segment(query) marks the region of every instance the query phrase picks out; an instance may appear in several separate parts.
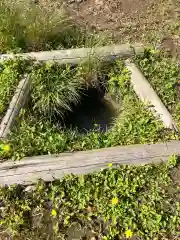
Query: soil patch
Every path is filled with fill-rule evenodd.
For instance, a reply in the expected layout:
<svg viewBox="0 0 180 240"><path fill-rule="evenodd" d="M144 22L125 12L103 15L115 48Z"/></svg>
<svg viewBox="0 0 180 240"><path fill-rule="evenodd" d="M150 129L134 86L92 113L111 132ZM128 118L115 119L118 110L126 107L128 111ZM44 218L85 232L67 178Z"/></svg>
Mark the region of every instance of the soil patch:
<svg viewBox="0 0 180 240"><path fill-rule="evenodd" d="M107 32L108 35L112 35L117 43L140 42L145 44L150 43L158 47L161 47L161 43L164 43L164 39L172 39L173 45L173 49L171 52L174 58L180 57L180 4L179 0L113 0L60 0L38 0L38 4L54 8L62 8L62 4L67 11L68 11L74 22L84 26L89 30L98 33L103 32Z"/></svg>
<svg viewBox="0 0 180 240"><path fill-rule="evenodd" d="M132 41L132 42L139 41L144 42L158 38L162 38L164 35L168 34L172 35L175 30L176 33L176 26L178 32L178 28L176 25L178 21L178 15L177 6L174 0L174 4L169 0L162 1L160 0L116 0L112 1L108 0L89 0L78 2L80 1L73 1L65 1L67 5L71 11L73 16L77 21L81 23L85 23L89 27L94 29L97 31L102 31L107 30L117 37L118 40L123 42Z"/></svg>
<svg viewBox="0 0 180 240"><path fill-rule="evenodd" d="M176 59L180 54L180 4L179 0L164 0L166 1L158 0L103 0L62 0L61 4L58 0L39 0L38 4L48 5L52 7L61 8L63 2L63 5L69 12L75 22L85 26L89 30L97 33L104 32L111 34L118 43L135 42L150 43L160 47L163 42L164 44L164 39L172 39L173 47L171 45L171 53Z"/></svg>

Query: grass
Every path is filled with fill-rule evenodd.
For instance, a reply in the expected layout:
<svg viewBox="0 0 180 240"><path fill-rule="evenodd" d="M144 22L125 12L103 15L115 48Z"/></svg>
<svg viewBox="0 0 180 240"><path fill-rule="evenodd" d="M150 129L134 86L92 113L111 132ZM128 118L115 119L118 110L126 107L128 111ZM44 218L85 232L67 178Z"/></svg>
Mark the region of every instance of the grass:
<svg viewBox="0 0 180 240"><path fill-rule="evenodd" d="M48 45L51 44L49 38L57 33L57 28L61 29L62 25L64 20L65 21L63 13L62 14L50 12L47 12L47 9L39 7L32 3L25 1L24 2L18 1L7 1L1 0L0 3L1 28L0 35L0 48L2 52L13 50L17 51L26 50L41 50L43 46L48 49Z"/></svg>
<svg viewBox="0 0 180 240"><path fill-rule="evenodd" d="M88 239L93 236L97 239L121 239L124 237L129 240L133 235L137 239L178 239L180 220L180 210L179 199L180 201L179 187L172 182L172 172L178 164L177 158L173 155L166 164L154 165L147 165L138 167L122 165L115 169L109 167L105 170L92 174L76 176L71 175L59 180L49 183L39 182L32 188L28 189L24 186L19 185L0 187L0 204L1 208L0 215L0 229L1 231L0 236L6 233L14 239L64 239L71 238L72 234L79 239Z"/></svg>
<svg viewBox="0 0 180 240"><path fill-rule="evenodd" d="M87 46L91 47L97 45L102 45L108 42L111 42L111 40L107 35L101 34L93 34L86 31L85 27L78 25L72 21L70 17L64 9L63 6L60 8L50 7L49 4L44 5L42 4L37 4L32 1L18 0L19 1L11 0L0 0L0 53L11 52L38 51L56 49L73 48Z"/></svg>
<svg viewBox="0 0 180 240"><path fill-rule="evenodd" d="M61 153L67 151L77 151L102 148L120 145L152 143L178 138L174 133L163 128L162 124L153 115L137 98L130 83L130 75L123 63L119 60L110 66L104 66L100 64L91 76L97 75L97 79L103 75L108 79L105 85L108 96L116 96L116 100L121 105L119 117L114 119L114 123L107 132L102 132L97 124L94 125L94 129L85 133L81 133L77 128L67 128L59 121L59 117L64 117L69 110L76 104L83 99L84 89L88 88L90 85L98 87L97 80L96 84L91 77L87 85L85 84L89 69L86 64L82 64L75 68L67 66L60 67L55 64L46 64L33 70L32 91L30 106L29 110L20 117L20 124L13 131L7 143L11 146L11 150L7 152L1 152L1 158L5 158L20 159L26 156ZM163 101L175 118L178 126L180 124L179 119L180 118L178 97L179 97L174 84L178 81L179 69L177 65L159 53L151 51L145 51L144 56L136 59L147 78L151 78L153 85ZM161 65L161 70L158 69ZM167 67L170 70L166 71Z"/></svg>
<svg viewBox="0 0 180 240"><path fill-rule="evenodd" d="M64 111L71 111L71 105L75 103L75 105L79 103L81 98L80 94L85 87L82 81L78 77L78 73L76 68L72 68L69 66L62 67L52 63L44 65L39 68L31 75L33 80L32 87L32 102L34 111L38 112L38 113L50 118L51 117L55 116L55 114L61 115L63 118ZM57 72L57 74L54 73Z"/></svg>

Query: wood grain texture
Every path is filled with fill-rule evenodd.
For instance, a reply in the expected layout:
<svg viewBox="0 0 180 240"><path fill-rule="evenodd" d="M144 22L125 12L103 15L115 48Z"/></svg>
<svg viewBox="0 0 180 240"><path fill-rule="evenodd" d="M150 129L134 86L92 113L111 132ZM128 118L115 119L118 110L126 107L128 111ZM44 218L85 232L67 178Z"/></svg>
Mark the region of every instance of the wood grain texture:
<svg viewBox="0 0 180 240"><path fill-rule="evenodd" d="M130 60L126 60L125 62L127 67L131 73L131 82L133 86L134 90L141 101L145 103L155 116L162 120L163 123L166 128L175 129L177 129L176 125L171 115L165 106L152 87L143 74L135 64L130 62Z"/></svg>
<svg viewBox="0 0 180 240"><path fill-rule="evenodd" d="M121 45L114 45L101 47L93 48L80 48L74 49L58 50L39 52L34 52L19 54L4 54L0 55L0 59L1 61L7 59L17 57L21 57L25 59L32 59L38 61L55 61L61 64L66 64L68 63L73 64L77 64L81 62L82 61L86 60L91 56L96 56L105 59L109 60L114 59L118 57L131 57L135 55L135 54L139 55L139 54L143 53L144 49L142 45L140 44L136 44L132 45L128 44L123 44Z"/></svg>
<svg viewBox="0 0 180 240"><path fill-rule="evenodd" d="M151 163L158 163L162 161L167 161L170 155L175 154L180 155L180 141L170 141L172 142L165 143L151 144L139 145L121 146L103 149L87 151L68 153L62 153L58 155L46 156L29 157L17 162L9 161L4 162L0 163L0 185L19 183L17 184L30 184L35 183L38 179L42 179L46 181L50 181L61 178L66 174L80 174L91 173L102 169L107 168L108 164L112 163L114 167L120 164L133 164L137 165Z"/></svg>
<svg viewBox="0 0 180 240"><path fill-rule="evenodd" d="M18 87L17 87L14 95L10 103L7 111L4 117L1 122L0 127L0 138L6 138L15 121L15 119L18 115L20 110L24 105L26 101L29 92L30 86L30 76L26 75L19 83Z"/></svg>

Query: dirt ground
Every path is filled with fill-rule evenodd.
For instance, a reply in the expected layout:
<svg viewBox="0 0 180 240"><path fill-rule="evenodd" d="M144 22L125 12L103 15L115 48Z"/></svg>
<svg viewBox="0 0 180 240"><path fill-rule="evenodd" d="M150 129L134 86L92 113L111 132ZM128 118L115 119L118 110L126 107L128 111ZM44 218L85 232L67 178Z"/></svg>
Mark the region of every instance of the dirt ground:
<svg viewBox="0 0 180 240"><path fill-rule="evenodd" d="M68 0L70 1L66 1L71 9L77 21L84 22L90 27L95 29L99 31L106 30L112 31L114 34L124 41L135 40L141 40L148 37L147 35L147 31L152 34L155 31L159 32L159 36L163 31L168 31L167 27L171 24L171 28L175 21L176 15L174 6L170 0L164 0L166 1L158 0L98 0L85 0L80 2L72 0Z"/></svg>
<svg viewBox="0 0 180 240"><path fill-rule="evenodd" d="M106 32L114 36L118 43L122 43L133 42L150 43L155 45L162 44L161 46L169 52L176 58L180 53L180 0L40 0L37 2L42 2L47 5L52 5L57 7L60 7L62 3L69 12L75 22L85 25L87 28L96 32Z"/></svg>
<svg viewBox="0 0 180 240"><path fill-rule="evenodd" d="M156 45L161 42L163 42L162 46L172 53L173 56L178 54L180 43L180 0L63 0L73 17L77 22L86 24L87 27L98 32L107 31L113 35L118 41L123 43L130 42L152 43Z"/></svg>

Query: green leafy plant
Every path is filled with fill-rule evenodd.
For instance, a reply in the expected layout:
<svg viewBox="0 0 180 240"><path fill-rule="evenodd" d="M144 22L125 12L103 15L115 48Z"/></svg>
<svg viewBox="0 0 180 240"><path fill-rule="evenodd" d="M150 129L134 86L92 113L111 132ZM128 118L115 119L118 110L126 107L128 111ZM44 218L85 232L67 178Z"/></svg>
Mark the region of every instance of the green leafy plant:
<svg viewBox="0 0 180 240"><path fill-rule="evenodd" d="M27 66L27 62L26 61L22 61L18 59L16 60L7 60L1 63L0 64L0 118L2 117L6 110L10 102L16 88L23 74L25 69L28 69L24 66Z"/></svg>
<svg viewBox="0 0 180 240"><path fill-rule="evenodd" d="M161 239L164 237L170 239L178 236L178 229L180 222L180 217L179 192L178 187L173 182L171 177L172 171L176 169L178 162L176 157L172 156L168 163L164 163L159 165L147 165L138 167L122 165L115 169L112 168L113 164L108 164L107 169L91 174L76 176L67 176L62 179L49 183L44 183L40 181L33 187L28 188L18 185L0 188L0 202L1 206L0 215L0 227L1 231L6 232L17 238L39 239L49 238L58 239L66 239L74 228L73 234L76 235L79 227L83 230L81 234L81 238L86 238L90 234L99 239L105 239L124 238L129 239L133 236L139 239Z"/></svg>
<svg viewBox="0 0 180 240"><path fill-rule="evenodd" d="M130 95L132 94L133 96L133 91L130 84L130 73L123 62L119 60L118 59L116 63L109 74L108 89L109 94L113 96L116 96L116 101L120 101L126 96L129 94ZM118 98L120 99L117 99Z"/></svg>
<svg viewBox="0 0 180 240"><path fill-rule="evenodd" d="M135 59L137 63L140 67L143 73L148 80L156 91L160 98L171 113L174 117L178 126L180 127L180 120L179 122L180 116L180 104L179 106L180 100L180 93L179 86L180 72L179 63L173 62L171 58L167 56L163 53L159 51L157 51L150 49L148 49L145 51L143 56L139 56Z"/></svg>
<svg viewBox="0 0 180 240"><path fill-rule="evenodd" d="M144 56L138 56L137 55L136 60L142 71L145 76L151 84L155 89L161 99L167 107L173 113L177 104L178 104L179 96L178 86L177 88L176 85L178 83L180 75L180 71L178 63L173 62L172 59L171 59L164 54L158 51L148 49L144 52Z"/></svg>

